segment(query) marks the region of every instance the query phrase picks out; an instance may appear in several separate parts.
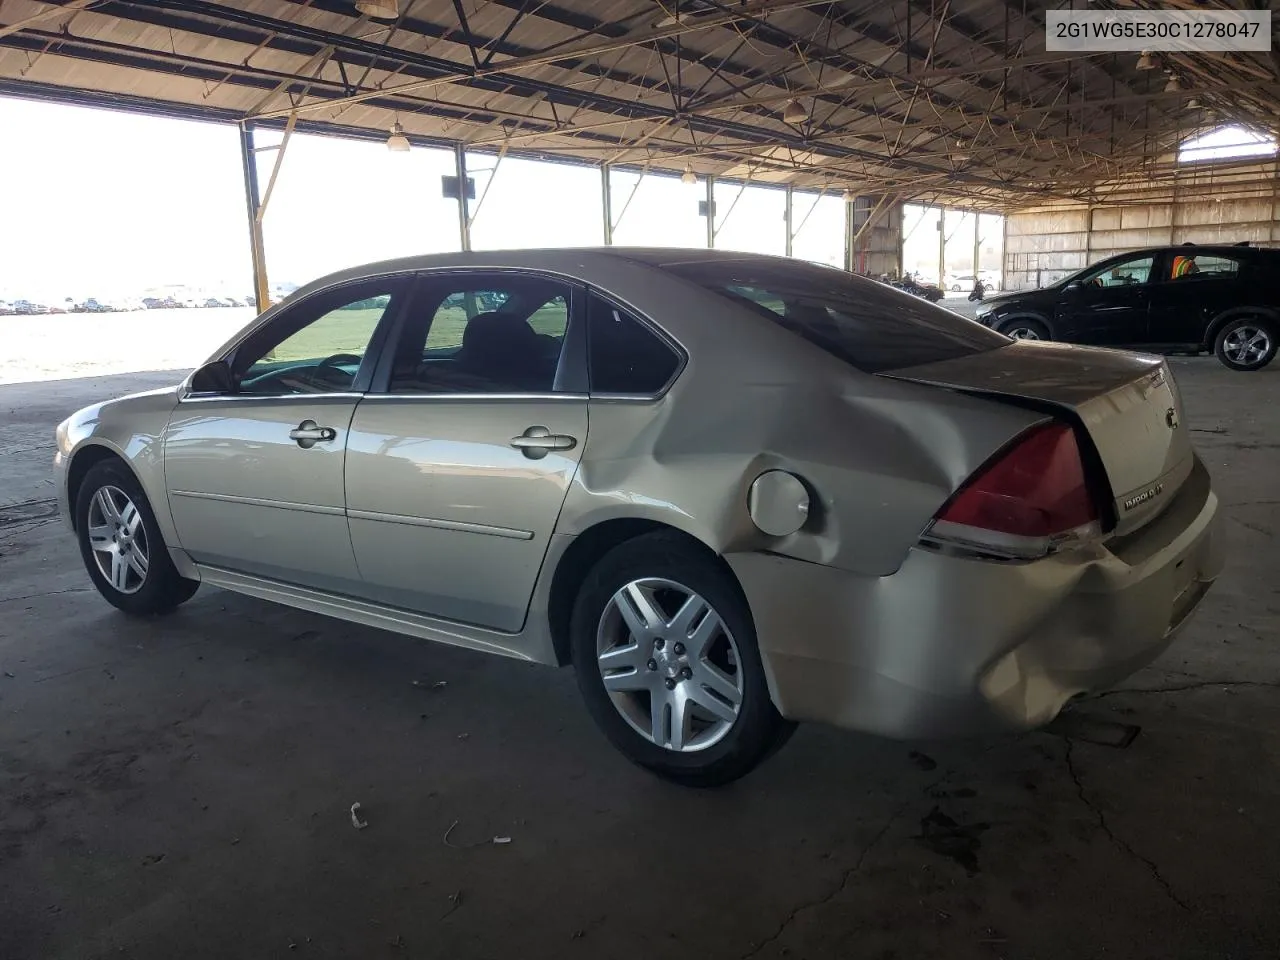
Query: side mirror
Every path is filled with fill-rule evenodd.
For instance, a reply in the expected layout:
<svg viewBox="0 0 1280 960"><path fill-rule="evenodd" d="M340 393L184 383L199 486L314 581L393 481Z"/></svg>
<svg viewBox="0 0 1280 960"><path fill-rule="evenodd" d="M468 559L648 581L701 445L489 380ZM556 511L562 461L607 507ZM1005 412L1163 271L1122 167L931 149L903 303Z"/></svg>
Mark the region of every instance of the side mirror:
<svg viewBox="0 0 1280 960"><path fill-rule="evenodd" d="M224 394L235 393L237 389L236 384L229 365L225 361L217 360L206 364L195 371L190 380L190 393L211 393Z"/></svg>
<svg viewBox="0 0 1280 960"><path fill-rule="evenodd" d="M1079 292L1083 287L1083 282L1076 280L1067 284L1064 291L1071 292Z"/></svg>

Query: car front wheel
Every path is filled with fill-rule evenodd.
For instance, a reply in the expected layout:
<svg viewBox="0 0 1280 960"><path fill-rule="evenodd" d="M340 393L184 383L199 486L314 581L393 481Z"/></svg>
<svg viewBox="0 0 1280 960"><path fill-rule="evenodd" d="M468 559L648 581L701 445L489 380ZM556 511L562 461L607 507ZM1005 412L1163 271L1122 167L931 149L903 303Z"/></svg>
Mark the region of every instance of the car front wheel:
<svg viewBox="0 0 1280 960"><path fill-rule="evenodd" d="M1048 328L1044 323L1034 319L1017 319L1008 322L1001 326L1000 332L1014 339L1027 340L1051 340L1052 337Z"/></svg>
<svg viewBox="0 0 1280 960"><path fill-rule="evenodd" d="M1264 319L1248 317L1228 322L1217 334L1214 345L1215 352L1221 363L1232 370L1246 372L1259 370L1268 365L1276 355L1280 340L1276 325Z"/></svg>
<svg viewBox="0 0 1280 960"><path fill-rule="evenodd" d="M613 745L634 762L665 778L690 786L719 786L745 775L785 742L794 726L779 715L770 699L749 609L731 575L711 556L678 535L657 532L626 542L607 554L592 571L578 594L571 622L572 653L578 684L591 714Z"/></svg>
<svg viewBox="0 0 1280 960"><path fill-rule="evenodd" d="M76 530L84 564L96 588L109 603L130 614L145 615L165 612L188 600L198 588L198 582L181 577L171 560L150 504L133 474L120 462L106 459L90 468L78 491L75 507Z"/></svg>

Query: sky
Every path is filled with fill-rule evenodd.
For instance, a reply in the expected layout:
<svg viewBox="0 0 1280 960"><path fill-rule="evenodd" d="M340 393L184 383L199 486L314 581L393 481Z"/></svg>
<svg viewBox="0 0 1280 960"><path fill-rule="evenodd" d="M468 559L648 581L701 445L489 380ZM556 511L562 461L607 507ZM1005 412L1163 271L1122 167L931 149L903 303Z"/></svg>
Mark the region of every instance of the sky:
<svg viewBox="0 0 1280 960"><path fill-rule="evenodd" d="M233 125L206 124L0 97L0 126L6 146L0 153L0 181L7 186L0 240L0 298L60 302L65 298L142 296L176 284L207 295L244 297L253 291L238 131ZM406 154L389 152L383 144L296 134L286 149L263 221L271 286L302 283L354 264L391 257L459 249L457 201L443 198L441 176L455 173L452 151L415 148ZM599 169L469 153L469 173L477 181L472 238L475 249L603 244L601 179ZM697 206L706 196L705 181L689 186L676 178L617 171L611 184L616 243L705 246L706 226ZM717 247L781 253L786 249L782 190L717 184ZM795 255L835 263L843 259L843 204L838 196L797 195ZM258 134L260 190L266 193L282 134L271 130Z"/></svg>
<svg viewBox="0 0 1280 960"><path fill-rule="evenodd" d="M143 296L167 286L182 286L194 293L241 298L253 292L248 226L237 128L0 97L0 180L6 187L0 233L0 299L26 298L51 303L67 298ZM351 265L391 257L459 249L457 203L442 196L441 176L455 173L452 151L415 148L408 153L392 153L381 144L295 134L287 147L263 221L271 287L305 282ZM601 179L597 168L468 154L468 167L477 184L472 238L475 249L603 243ZM705 181L686 185L677 178L615 170L611 192L616 244L706 246L706 223L697 206L706 199ZM786 252L782 190L716 183L716 247L779 254ZM794 256L838 265L844 261L844 203L835 191L824 195L796 193ZM907 210L907 268L937 274L935 213ZM967 268L972 260L973 216L952 211L947 215L947 270ZM261 189L265 195L277 154L280 132L259 132L258 168ZM1187 157L1221 156L1223 142L1240 143L1247 131L1220 131ZM987 250L998 231L982 217L983 267L999 267L999 252ZM1274 153L1272 141L1254 148Z"/></svg>

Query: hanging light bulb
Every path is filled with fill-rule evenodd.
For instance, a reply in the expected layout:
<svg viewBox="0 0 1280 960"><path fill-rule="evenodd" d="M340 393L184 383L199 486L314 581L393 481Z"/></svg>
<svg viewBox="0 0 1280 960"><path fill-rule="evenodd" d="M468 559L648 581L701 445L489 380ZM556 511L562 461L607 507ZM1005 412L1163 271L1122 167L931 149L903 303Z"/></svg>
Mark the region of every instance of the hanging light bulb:
<svg viewBox="0 0 1280 960"><path fill-rule="evenodd" d="M1157 62L1150 52L1146 51L1142 51L1137 61L1136 66L1137 70L1151 70L1157 67Z"/></svg>
<svg viewBox="0 0 1280 960"><path fill-rule="evenodd" d="M354 5L358 13L376 19L393 20L399 18L398 0L356 0Z"/></svg>
<svg viewBox="0 0 1280 960"><path fill-rule="evenodd" d="M856 196L852 190L846 188L842 193L842 200L846 203L853 202L856 198Z"/></svg>
<svg viewBox="0 0 1280 960"><path fill-rule="evenodd" d="M697 177L691 166L687 164L680 178L682 183L688 185L693 185L697 183Z"/></svg>
<svg viewBox="0 0 1280 960"><path fill-rule="evenodd" d="M802 104L796 100L791 100L785 105L782 116L783 121L789 124L798 125L805 122L808 118L808 113Z"/></svg>
<svg viewBox="0 0 1280 960"><path fill-rule="evenodd" d="M1171 74L1164 88L1164 92L1169 93L1177 92L1181 90L1182 86L1177 76L1172 74Z"/></svg>
<svg viewBox="0 0 1280 960"><path fill-rule="evenodd" d="M402 126L397 119L390 129L390 134L386 142L387 148L393 152L408 152L411 148L410 142L404 134Z"/></svg>

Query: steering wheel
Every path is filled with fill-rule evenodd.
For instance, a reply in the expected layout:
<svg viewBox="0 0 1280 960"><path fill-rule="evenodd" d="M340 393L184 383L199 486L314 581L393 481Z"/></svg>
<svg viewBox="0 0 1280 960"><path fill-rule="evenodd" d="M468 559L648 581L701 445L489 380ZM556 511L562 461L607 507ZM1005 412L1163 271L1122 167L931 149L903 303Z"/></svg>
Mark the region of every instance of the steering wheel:
<svg viewBox="0 0 1280 960"><path fill-rule="evenodd" d="M363 358L354 354L340 353L329 356L324 359L317 365L316 370L319 371L329 367L333 367L345 364L354 364L359 366Z"/></svg>

